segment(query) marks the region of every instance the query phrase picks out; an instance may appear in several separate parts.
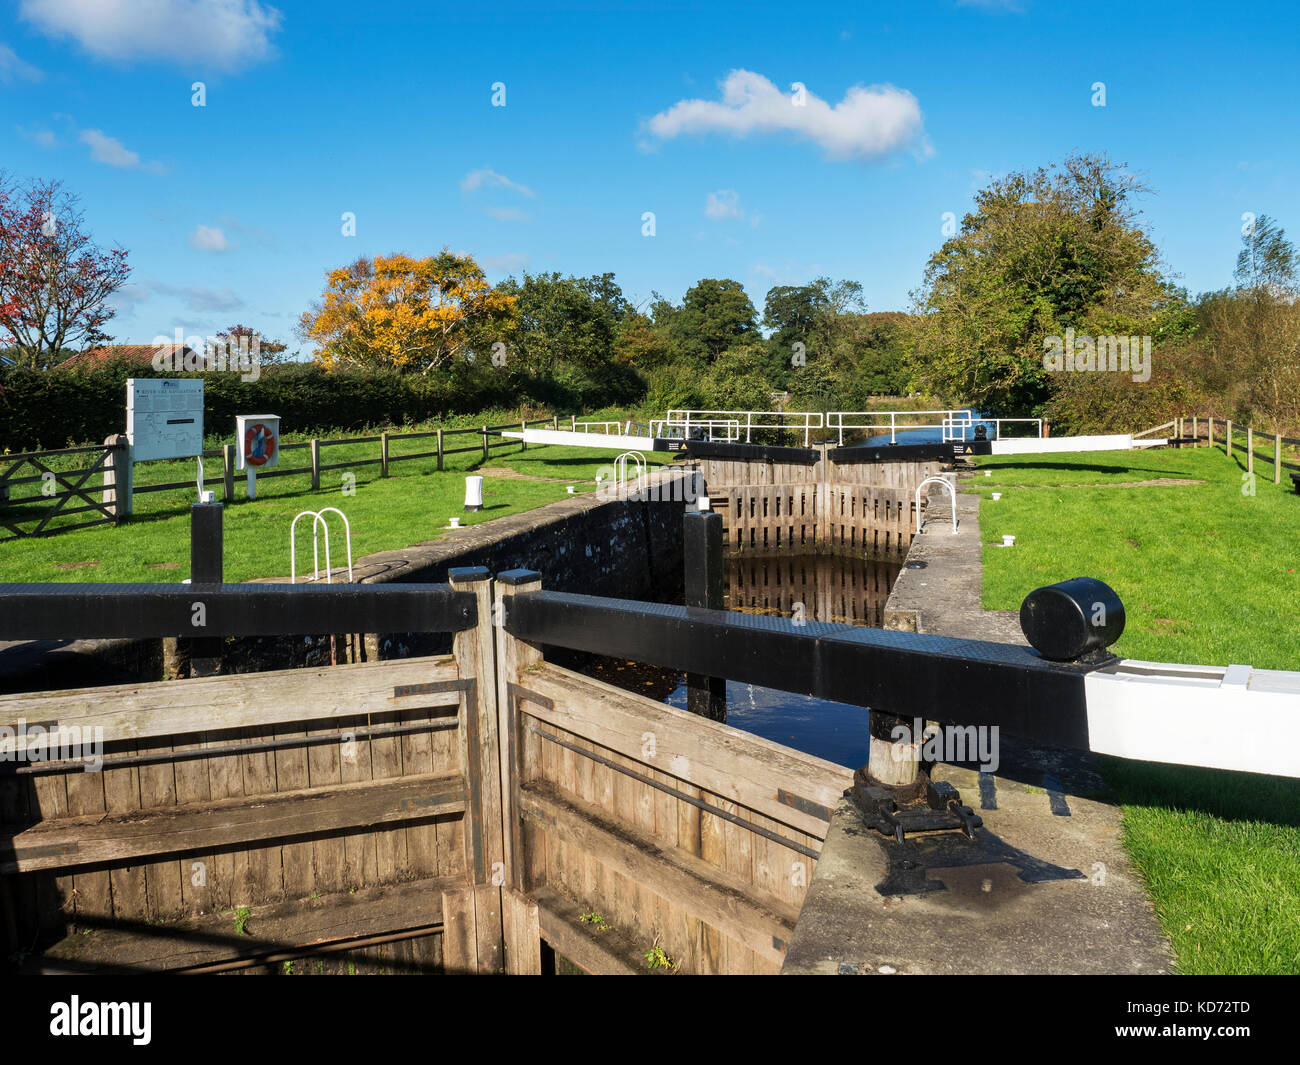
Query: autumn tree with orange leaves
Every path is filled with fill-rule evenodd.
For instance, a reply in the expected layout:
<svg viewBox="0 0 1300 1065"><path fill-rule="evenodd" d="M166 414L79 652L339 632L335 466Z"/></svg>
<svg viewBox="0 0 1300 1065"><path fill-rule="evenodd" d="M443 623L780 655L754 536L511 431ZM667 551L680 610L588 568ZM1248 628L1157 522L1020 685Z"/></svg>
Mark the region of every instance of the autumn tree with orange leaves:
<svg viewBox="0 0 1300 1065"><path fill-rule="evenodd" d="M473 257L457 255L445 249L438 255L419 259L401 254L359 259L348 266L328 272L324 297L300 317L298 329L303 340L316 345L316 358L327 368L393 368L405 372L429 373L457 359L491 358L493 339L505 339L510 329L514 297L491 287Z"/></svg>

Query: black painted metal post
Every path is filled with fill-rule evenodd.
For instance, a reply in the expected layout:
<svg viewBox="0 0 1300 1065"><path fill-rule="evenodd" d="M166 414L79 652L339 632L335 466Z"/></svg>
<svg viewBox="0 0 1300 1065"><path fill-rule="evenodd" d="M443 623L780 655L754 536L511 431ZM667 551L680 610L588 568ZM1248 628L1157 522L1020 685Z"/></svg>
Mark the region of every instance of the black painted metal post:
<svg viewBox="0 0 1300 1065"><path fill-rule="evenodd" d="M191 508L191 586L223 583L223 505L219 502L194 504ZM219 637L202 637L190 642L190 673L192 677L219 675L224 641Z"/></svg>
<svg viewBox="0 0 1300 1065"><path fill-rule="evenodd" d="M684 562L685 606L721 610L724 604L723 520L719 513L688 510L684 516ZM690 712L720 722L726 721L726 698L725 679L696 674L687 674L687 707Z"/></svg>

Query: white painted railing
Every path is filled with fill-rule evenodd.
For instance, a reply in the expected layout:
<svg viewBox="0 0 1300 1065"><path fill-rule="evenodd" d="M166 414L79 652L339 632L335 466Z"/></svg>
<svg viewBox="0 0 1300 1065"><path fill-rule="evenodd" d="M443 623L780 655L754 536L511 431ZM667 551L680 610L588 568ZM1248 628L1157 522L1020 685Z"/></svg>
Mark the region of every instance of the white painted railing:
<svg viewBox="0 0 1300 1065"><path fill-rule="evenodd" d="M845 431L865 432L868 436L889 434L891 444L896 443L898 432L932 429L940 431L942 442L967 441L973 438L976 425L992 426L994 440L1003 438L1003 425L1026 424L1035 426L1035 436L1042 438L1042 419L1020 418L981 418L969 409L892 411L863 412L843 411L828 412L825 416L826 429L837 435L838 443L843 447Z"/></svg>
<svg viewBox="0 0 1300 1065"><path fill-rule="evenodd" d="M651 424L678 433L684 438L689 439L693 430L704 429L708 434L707 439L718 439L737 442L742 434L745 443L752 443L753 431L781 429L802 432L805 446L810 445L812 430L824 428L826 416L820 412L735 411L670 409L664 420ZM712 435L716 427L725 427L735 435L723 436Z"/></svg>

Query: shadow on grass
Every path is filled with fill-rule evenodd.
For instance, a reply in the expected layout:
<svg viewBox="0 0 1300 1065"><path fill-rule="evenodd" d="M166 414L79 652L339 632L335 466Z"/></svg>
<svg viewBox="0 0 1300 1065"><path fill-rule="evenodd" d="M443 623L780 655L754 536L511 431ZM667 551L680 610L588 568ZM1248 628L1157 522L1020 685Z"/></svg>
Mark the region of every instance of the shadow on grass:
<svg viewBox="0 0 1300 1065"><path fill-rule="evenodd" d="M1084 462L1062 462L1040 461L1036 462L1019 461L1003 465L991 465L983 468L996 471L1000 469L1061 471L1068 470L1083 472L1114 474L1122 472L1147 473L1163 476L1185 475L1185 471L1163 466L1152 467L1141 465L1118 466ZM1058 484L1049 487L1060 487Z"/></svg>
<svg viewBox="0 0 1300 1065"><path fill-rule="evenodd" d="M1114 791L1113 800L1123 805L1201 812L1229 822L1259 822L1283 826L1300 827L1300 780L1249 773L1132 761L1101 755L1099 765Z"/></svg>

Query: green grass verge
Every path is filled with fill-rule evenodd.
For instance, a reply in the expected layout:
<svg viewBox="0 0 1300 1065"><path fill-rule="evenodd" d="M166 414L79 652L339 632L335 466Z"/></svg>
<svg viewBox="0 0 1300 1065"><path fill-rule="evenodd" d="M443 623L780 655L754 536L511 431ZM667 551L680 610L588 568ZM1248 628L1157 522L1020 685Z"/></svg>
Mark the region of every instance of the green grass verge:
<svg viewBox="0 0 1300 1065"><path fill-rule="evenodd" d="M401 548L446 536L447 519L454 515L470 526L566 498L568 483L581 492L594 491L597 473L614 462L615 453L565 447L511 446L493 450L485 463L480 452L447 457L444 471L438 473L434 457L391 462L389 478L380 478L378 465L322 472L320 491L311 490L309 473L259 480L257 500L247 501L242 473L237 476L234 503L228 506L224 524L225 580L232 582L290 574L289 530L296 513L333 505L345 512L352 527L354 561L374 552ZM0 582L92 581L115 582L177 582L189 576L189 507L196 497L194 488L138 495L133 518L119 527L106 525L49 536L0 543ZM528 477L556 478L544 481L485 475L483 511L463 514L465 475L481 468L511 469ZM194 476L194 462L155 463L139 468L141 482L162 483ZM322 447L322 464L378 455L378 443ZM298 572L310 571L312 546L308 519L298 527ZM431 449L432 440L395 441L390 451L393 457ZM309 461L307 450L285 452L281 462L288 468ZM336 566L347 562L341 538L335 537L331 562ZM448 438L448 446L468 446L474 437ZM667 454L647 456L651 465L661 465L671 458ZM206 486L222 493L219 475L207 479Z"/></svg>
<svg viewBox="0 0 1300 1065"><path fill-rule="evenodd" d="M1240 448L1230 460L1222 448L985 458L970 486L982 496L980 515L985 545L999 543L1004 532L1017 536L1013 549L987 548L984 553L984 607L1013 610L1037 586L1077 576L1096 576L1114 587L1126 606L1126 629L1114 650L1125 657L1175 662L1300 670L1295 634L1300 624L1300 501L1284 468L1281 486L1272 484L1273 469L1264 448L1256 452L1254 485L1243 477L1245 457ZM1123 843L1148 884L1162 927L1174 946L1179 970L1186 973L1294 973L1300 969L1300 782L1280 778L1106 759L1102 763L1123 810ZM1161 479L1200 483L1122 488L1123 483Z"/></svg>

